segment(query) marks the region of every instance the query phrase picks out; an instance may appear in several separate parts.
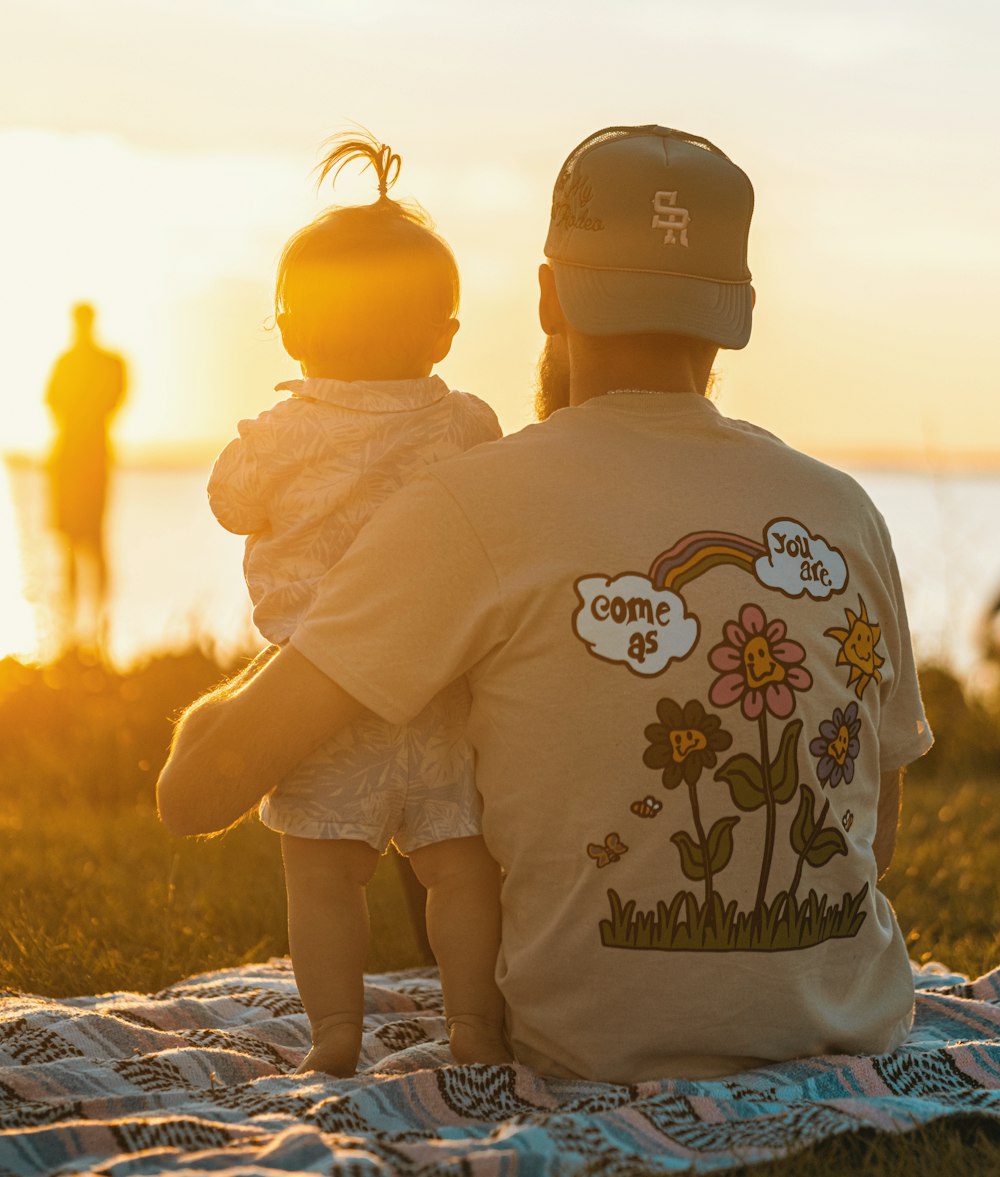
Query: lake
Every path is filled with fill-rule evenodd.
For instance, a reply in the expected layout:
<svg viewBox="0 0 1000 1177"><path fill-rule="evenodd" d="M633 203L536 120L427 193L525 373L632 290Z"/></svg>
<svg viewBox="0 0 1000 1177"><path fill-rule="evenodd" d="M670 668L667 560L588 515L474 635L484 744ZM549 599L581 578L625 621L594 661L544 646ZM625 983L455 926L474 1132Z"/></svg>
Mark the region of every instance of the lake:
<svg viewBox="0 0 1000 1177"><path fill-rule="evenodd" d="M222 653L257 648L261 643L252 625L241 567L243 540L221 530L210 513L205 495L208 468L124 468L113 474L108 515L108 543L112 574L110 652L113 661L123 665L147 654L204 639L213 641ZM919 659L943 661L965 673L975 665L977 632L986 607L1000 592L1000 473L890 471L849 467L887 519L892 532ZM5 484L0 485L0 654L43 659L55 652L51 586L58 581L58 557L45 525L44 483L40 469L24 463L7 463Z"/></svg>
<svg viewBox="0 0 1000 1177"><path fill-rule="evenodd" d="M211 516L205 492L208 470L203 468L122 468L112 472L106 528L111 580L109 653L114 664L125 665L144 655L209 638L223 654L258 647L261 643L252 625L242 569L243 540L224 531ZM0 653L45 660L54 653L58 642L51 589L60 583L60 556L46 524L47 508L43 473L38 467L17 462L6 464L6 485L0 488L0 558L5 580L0 590Z"/></svg>

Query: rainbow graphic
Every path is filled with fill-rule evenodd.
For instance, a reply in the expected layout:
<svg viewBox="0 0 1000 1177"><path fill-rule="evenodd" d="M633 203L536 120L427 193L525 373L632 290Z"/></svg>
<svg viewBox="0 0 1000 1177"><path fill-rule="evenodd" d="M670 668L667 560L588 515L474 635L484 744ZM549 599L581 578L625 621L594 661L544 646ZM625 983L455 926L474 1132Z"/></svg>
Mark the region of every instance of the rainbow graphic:
<svg viewBox="0 0 1000 1177"><path fill-rule="evenodd" d="M722 565L736 565L754 576L754 566L757 559L768 554L768 549L759 543L738 535L722 532L707 531L689 534L655 559L650 567L649 579L657 590L667 589L677 593L687 584L713 568Z"/></svg>

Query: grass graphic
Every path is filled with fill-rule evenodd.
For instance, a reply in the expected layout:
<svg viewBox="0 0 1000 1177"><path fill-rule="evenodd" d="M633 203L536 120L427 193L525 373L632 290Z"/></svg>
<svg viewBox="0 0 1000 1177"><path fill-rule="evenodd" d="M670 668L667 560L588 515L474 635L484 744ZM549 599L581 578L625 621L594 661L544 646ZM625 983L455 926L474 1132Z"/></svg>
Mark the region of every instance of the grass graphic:
<svg viewBox="0 0 1000 1177"><path fill-rule="evenodd" d="M693 892L681 891L668 903L660 899L654 911L638 910L635 899L624 902L614 889L607 890L612 916L600 922L601 941L607 947L669 951L785 951L814 946L829 939L854 937L867 917L861 909L868 892L867 883L855 896L845 892L840 903L831 905L828 898L811 890L802 902L783 890L761 909L758 919L753 911L739 911L735 899L724 905L718 893L712 893L711 903L699 903Z"/></svg>

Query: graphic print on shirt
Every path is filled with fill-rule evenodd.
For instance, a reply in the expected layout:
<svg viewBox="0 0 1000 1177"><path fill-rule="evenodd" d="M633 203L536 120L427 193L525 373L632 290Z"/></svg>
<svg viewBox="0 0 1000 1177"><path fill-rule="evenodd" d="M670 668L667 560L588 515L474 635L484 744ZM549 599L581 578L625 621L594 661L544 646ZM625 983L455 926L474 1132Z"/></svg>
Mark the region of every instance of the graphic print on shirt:
<svg viewBox="0 0 1000 1177"><path fill-rule="evenodd" d="M581 577L574 586L581 603L573 618L574 632L594 656L605 661L623 664L636 674L644 677L662 674L671 662L685 660L698 644L700 621L688 611L680 592L690 582L721 565L732 565L747 571L760 585L793 598L806 594L821 601L846 589L848 574L843 555L819 536L813 536L800 521L778 518L767 525L762 542L729 533L708 531L690 534L655 559L647 575L631 572L610 576L598 574Z"/></svg>
<svg viewBox="0 0 1000 1177"><path fill-rule="evenodd" d="M871 681L880 682L882 677L879 668L885 662L875 649L881 635L881 627L869 620L864 600L859 596L859 613L855 614L851 609L844 609L848 624L848 629L834 628L827 629L824 636L832 637L840 643L836 665L848 665L850 669L848 685L853 685L858 699L862 698L865 689Z"/></svg>
<svg viewBox="0 0 1000 1177"><path fill-rule="evenodd" d="M598 868L604 867L620 860L621 856L628 851L628 847L621 840L617 832L613 832L606 835L603 845L592 843L588 844L587 851L589 856L595 860Z"/></svg>
<svg viewBox="0 0 1000 1177"><path fill-rule="evenodd" d="M662 802L650 795L648 795L642 799L633 801L630 807L630 812L639 817L646 818L654 818L662 809Z"/></svg>
<svg viewBox="0 0 1000 1177"><path fill-rule="evenodd" d="M657 772L667 791L686 786L691 819L670 835L682 876L698 887L664 895L651 909L609 887L610 917L599 919L600 940L605 947L670 951L784 951L808 948L826 940L855 937L866 918L867 881L857 893L829 894L823 885L822 867L851 851L846 835L854 821L849 808L831 815L830 790L850 786L861 751L862 716L853 699L833 709L806 738L811 761L802 750L804 721L795 715L798 701L814 687L810 659L833 656L829 647L808 651L779 614L747 599L703 656L712 675L707 701L660 698L655 721L645 726L644 766ZM598 660L621 663L635 674L659 675L672 660L692 656L700 642L702 624L688 609L679 590L721 563L739 566L764 587L791 599L806 594L819 602L845 590L849 577L842 553L796 521L782 518L767 525L762 545L730 533L705 532L687 536L654 560L648 576L582 577L575 583L580 602L572 629ZM859 596L858 612L846 608L847 628L821 631L837 643L836 666L849 666L849 685L860 700L867 683L879 680L881 629ZM652 794L627 805L633 831L627 841L656 836L661 828L647 821L664 807ZM590 842L586 851L599 867L614 867L622 855L608 853L615 834L602 846ZM744 874L737 885L726 886L726 872L742 845ZM760 865L749 891L745 874L747 850ZM719 814L719 789L726 791L733 810ZM727 756L737 734L751 743Z"/></svg>

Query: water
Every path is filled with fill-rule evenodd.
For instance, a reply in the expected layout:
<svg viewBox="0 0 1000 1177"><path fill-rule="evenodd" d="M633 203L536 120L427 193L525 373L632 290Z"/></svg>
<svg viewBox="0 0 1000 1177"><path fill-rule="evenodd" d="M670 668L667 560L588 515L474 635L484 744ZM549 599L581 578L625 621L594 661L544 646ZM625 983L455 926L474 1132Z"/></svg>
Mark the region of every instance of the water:
<svg viewBox="0 0 1000 1177"><path fill-rule="evenodd" d="M207 639L215 643L221 654L257 648L262 644L253 627L242 573L243 540L222 530L209 512L205 490L209 470L200 468L155 469L120 468L111 475L106 531L111 580L109 650L112 661L123 666L145 655ZM60 583L60 555L46 526L46 499L43 473L35 466L7 465L7 485L0 490L0 654L48 659L58 648L58 620L54 610L53 588Z"/></svg>
<svg viewBox="0 0 1000 1177"><path fill-rule="evenodd" d="M146 654L208 637L224 652L257 648L261 643L252 626L241 567L243 541L223 531L212 518L205 499L206 468L124 469L114 472L108 515L108 542L112 571L110 653L122 665ZM1000 474L890 472L856 469L851 471L869 492L890 525L905 590L918 658L941 661L965 673L975 664L977 636L984 610L1000 591ZM55 644L50 588L59 581L57 555L45 527L44 485L39 469L18 464L7 468L7 485L0 487L0 651L30 658L50 656Z"/></svg>
<svg viewBox="0 0 1000 1177"><path fill-rule="evenodd" d="M985 613L1000 594L1000 473L929 473L850 470L869 493L888 523L900 570L918 660L939 662L967 674L977 661Z"/></svg>

